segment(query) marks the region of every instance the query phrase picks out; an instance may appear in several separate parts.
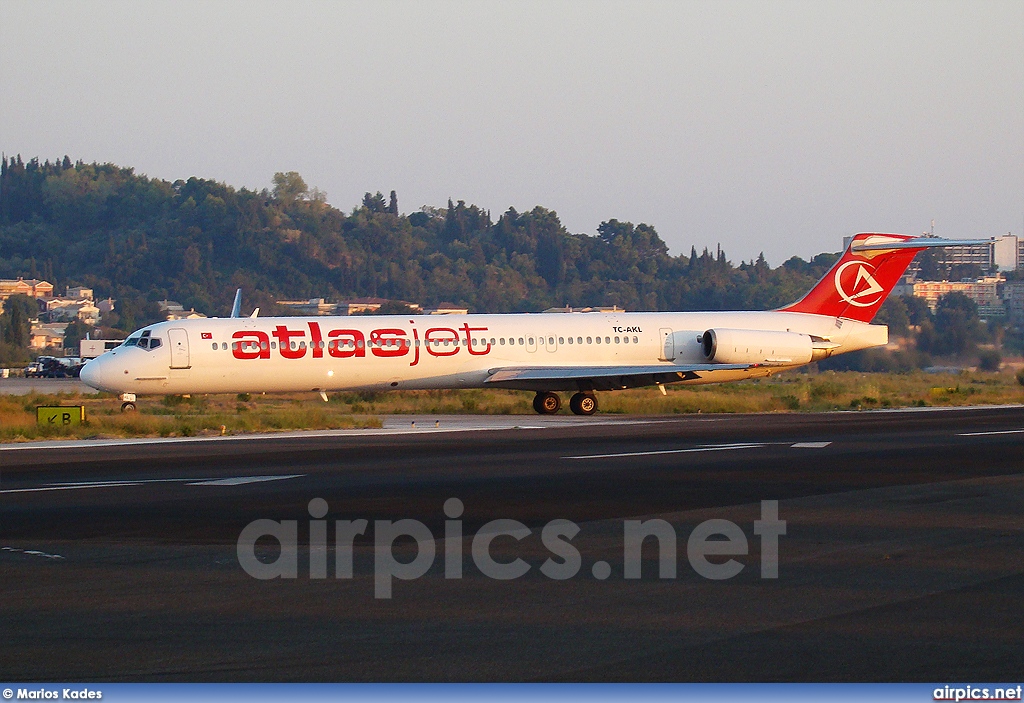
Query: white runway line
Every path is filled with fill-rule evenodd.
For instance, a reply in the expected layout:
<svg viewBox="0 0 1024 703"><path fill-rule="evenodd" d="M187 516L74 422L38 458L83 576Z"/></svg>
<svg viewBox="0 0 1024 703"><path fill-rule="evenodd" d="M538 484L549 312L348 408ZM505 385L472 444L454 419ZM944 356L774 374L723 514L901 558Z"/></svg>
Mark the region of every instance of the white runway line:
<svg viewBox="0 0 1024 703"><path fill-rule="evenodd" d="M701 452L720 451L757 448L765 446L763 443L748 443L744 444L714 445L702 447L668 450L646 451L587 455L569 456L561 457L564 459L590 459L657 455Z"/></svg>
<svg viewBox="0 0 1024 703"><path fill-rule="evenodd" d="M765 442L763 443L742 443L719 445L715 445L667 450L657 450L637 452L629 452L587 455L569 456L561 457L565 459L589 459L623 457L643 456L686 453L718 451L759 448L771 445L789 444L784 442ZM832 441L811 441L809 442L799 442L788 445L793 448L813 448L818 449L827 447L831 445Z"/></svg>
<svg viewBox="0 0 1024 703"><path fill-rule="evenodd" d="M293 479L304 475L274 475L272 476L252 476L199 481L186 483L186 485L193 486L233 486L264 482Z"/></svg>
<svg viewBox="0 0 1024 703"><path fill-rule="evenodd" d="M291 479L305 476L305 474L297 475L279 475L232 477L216 479L177 478L167 479L93 481L89 482L49 484L44 486L0 490L0 494L9 494L105 488L142 486L163 483L179 483L191 486L234 486L262 482Z"/></svg>
<svg viewBox="0 0 1024 703"><path fill-rule="evenodd" d="M957 436L982 436L993 435L1016 434L1024 433L1024 429L1016 429L1014 430L990 431L985 431L962 433L959 432Z"/></svg>
<svg viewBox="0 0 1024 703"><path fill-rule="evenodd" d="M63 560L66 558L61 555L48 553L36 550L29 550L13 547L6 546L0 547L0 551L25 554L31 556L35 556L55 560Z"/></svg>

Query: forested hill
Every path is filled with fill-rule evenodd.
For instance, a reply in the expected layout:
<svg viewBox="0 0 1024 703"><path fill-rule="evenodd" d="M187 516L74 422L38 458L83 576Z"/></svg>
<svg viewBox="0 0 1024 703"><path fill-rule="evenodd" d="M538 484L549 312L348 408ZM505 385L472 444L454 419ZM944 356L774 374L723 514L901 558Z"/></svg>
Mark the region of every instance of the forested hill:
<svg viewBox="0 0 1024 703"><path fill-rule="evenodd" d="M534 311L557 305L617 305L633 310L765 309L792 301L806 291L837 257L823 253L807 263L797 257L772 270L763 259L734 266L723 253L671 256L653 226L610 220L600 225L596 236L568 233L554 212L539 206L522 214L511 208L494 220L489 212L460 201L401 215L396 196L369 195L350 214L329 206L321 192L308 188L297 173L276 173L273 190L253 191L198 178L170 182L135 174L133 169L106 164L24 161L19 156L4 159L0 176L0 277L39 277L55 283L58 293L66 285L87 285L120 301L124 327L143 322L147 302L170 297L209 315L227 314L235 288L244 287L247 304L267 306L273 299L324 297L332 301L357 296L376 296L432 304L447 301L481 312ZM701 233L700 241L713 240L713 234Z"/></svg>

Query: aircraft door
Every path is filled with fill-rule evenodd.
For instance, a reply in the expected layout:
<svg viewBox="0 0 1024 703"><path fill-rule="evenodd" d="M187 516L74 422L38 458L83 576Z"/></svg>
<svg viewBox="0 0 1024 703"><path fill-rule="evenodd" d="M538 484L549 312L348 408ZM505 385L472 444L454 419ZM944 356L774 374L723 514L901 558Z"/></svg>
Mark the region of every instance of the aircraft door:
<svg viewBox="0 0 1024 703"><path fill-rule="evenodd" d="M171 361L170 368L175 369L183 369L190 368L190 357L188 339L186 330L181 328L168 329L168 339L171 351Z"/></svg>
<svg viewBox="0 0 1024 703"><path fill-rule="evenodd" d="M668 328L662 328L658 331L661 344L661 359L668 361L674 360L675 356L674 334L672 329Z"/></svg>

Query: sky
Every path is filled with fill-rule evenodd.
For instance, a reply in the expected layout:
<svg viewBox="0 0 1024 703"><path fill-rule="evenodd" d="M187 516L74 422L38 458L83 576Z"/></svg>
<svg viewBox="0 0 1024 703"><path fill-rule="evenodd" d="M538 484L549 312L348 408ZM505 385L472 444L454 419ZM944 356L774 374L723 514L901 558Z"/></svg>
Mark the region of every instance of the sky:
<svg viewBox="0 0 1024 703"><path fill-rule="evenodd" d="M396 190L403 213L462 199L498 214L541 206L556 211L569 232L591 234L610 218L653 224L674 255L720 244L735 264L764 252L770 264L840 249L843 236L862 231L922 233L963 239L1023 232L1024 208L1024 2L954 2L758 2L548 1L397 2L52 2L0 0L0 150L9 155L117 163L158 179L209 178L237 187L270 188L275 171L296 171L340 210L351 211L366 192Z"/></svg>

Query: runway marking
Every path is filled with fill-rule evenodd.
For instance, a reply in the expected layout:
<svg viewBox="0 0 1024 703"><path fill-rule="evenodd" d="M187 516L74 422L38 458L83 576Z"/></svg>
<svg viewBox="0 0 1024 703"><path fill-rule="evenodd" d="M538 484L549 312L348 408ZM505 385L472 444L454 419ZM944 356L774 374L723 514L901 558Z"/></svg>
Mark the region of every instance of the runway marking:
<svg viewBox="0 0 1024 703"><path fill-rule="evenodd" d="M25 554L31 556L36 556L53 560L62 560L66 559L62 555L52 554L36 550L28 550L6 546L0 548L0 551Z"/></svg>
<svg viewBox="0 0 1024 703"><path fill-rule="evenodd" d="M1015 429L1013 430L991 431L985 431L962 433L958 433L958 436L981 436L992 435L1015 434L1024 433L1024 429Z"/></svg>
<svg viewBox="0 0 1024 703"><path fill-rule="evenodd" d="M305 474L291 475L252 476L202 479L190 478L178 478L164 479L95 481L64 483L57 483L36 487L0 490L0 494L7 494L39 492L92 489L101 488L143 486L161 483L179 483L192 486L210 485L219 486L234 486L260 482L291 479L301 477Z"/></svg>
<svg viewBox="0 0 1024 703"><path fill-rule="evenodd" d="M601 454L571 456L561 457L564 459L590 459L657 455L701 452L720 451L759 448L766 445L762 443L746 443L742 444L716 445L702 447L668 450L663 450Z"/></svg>
<svg viewBox="0 0 1024 703"><path fill-rule="evenodd" d="M271 476L253 476L208 480L188 483L185 485L194 486L233 486L264 482L283 480L301 477L302 475L273 475Z"/></svg>
<svg viewBox="0 0 1024 703"><path fill-rule="evenodd" d="M830 441L818 441L816 442L801 442L795 443L790 446L793 448L824 448L831 445L833 443Z"/></svg>

